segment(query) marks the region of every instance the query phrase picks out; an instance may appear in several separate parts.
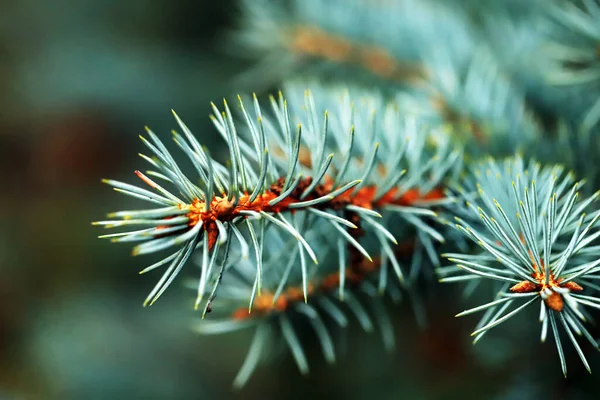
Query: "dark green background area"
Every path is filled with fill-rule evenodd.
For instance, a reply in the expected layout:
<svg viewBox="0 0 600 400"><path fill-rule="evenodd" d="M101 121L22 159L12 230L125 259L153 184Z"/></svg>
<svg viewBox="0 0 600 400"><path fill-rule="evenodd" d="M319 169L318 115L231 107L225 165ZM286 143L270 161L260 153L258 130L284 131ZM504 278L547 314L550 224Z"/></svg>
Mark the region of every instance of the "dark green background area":
<svg viewBox="0 0 600 400"><path fill-rule="evenodd" d="M317 343L308 332L304 340L311 367L311 376L301 377L288 354L260 367L246 388L236 395L230 385L245 355L250 338L243 334L200 338L189 328L200 316L193 312L193 293L181 287L183 279L197 277L198 271L190 265L167 293L152 308L142 308L142 301L158 279L155 272L140 277L137 272L150 263L152 257L131 257L130 247L97 240L103 228L90 226L90 221L102 219L107 212L138 207L139 202L116 193L99 181L106 177L135 183L134 169L146 167L137 154L144 149L138 138L147 124L165 140L175 124L169 109L174 108L205 145L209 145L217 155L222 146L209 120L210 102L237 94L230 81L249 65L225 51L225 35L239 16L234 0L166 2L98 0L67 1L17 0L0 5L0 399L213 399L234 398L463 399L467 398L526 399L598 398L594 375L589 377L568 345L569 380L563 380L553 342L538 344L538 331L525 330L521 322L533 315L520 316L493 331L477 346L471 346L469 334L477 319L471 316L458 321L452 316L477 302L464 302L452 284L424 293L429 319L427 328L417 329L409 301L399 306L388 304L396 334L397 352L387 355L377 333L364 334L356 323L335 338L341 352L337 366L326 366ZM593 369L600 371L600 356L592 353L589 358Z"/></svg>

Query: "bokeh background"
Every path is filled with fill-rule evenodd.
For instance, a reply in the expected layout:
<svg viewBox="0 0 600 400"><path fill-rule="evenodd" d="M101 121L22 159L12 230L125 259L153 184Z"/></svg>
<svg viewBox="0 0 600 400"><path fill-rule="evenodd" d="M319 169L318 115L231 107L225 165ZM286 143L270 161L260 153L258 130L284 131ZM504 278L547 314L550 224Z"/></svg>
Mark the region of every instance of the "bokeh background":
<svg viewBox="0 0 600 400"><path fill-rule="evenodd" d="M135 207L135 200L117 195L99 180L104 177L133 182L133 171L144 163L135 155L143 149L138 137L146 124L164 138L175 125L169 110L173 107L204 143L221 148L209 121L210 101L236 94L231 79L248 68L248 63L223 50L224 35L236 24L238 13L234 0L151 2L140 0L93 0L67 1L17 0L0 5L0 399L189 399L350 398L403 399L514 398L574 399L599 398L597 386L580 364L573 349L568 346L569 379L563 381L552 341L542 346L529 330L521 330L518 317L508 329L501 327L474 348L468 336L477 319L454 320L453 315L464 308L453 287L436 287L435 292L424 294L429 320L427 328L416 328L410 302L391 308L398 350L388 355L377 335L362 333L357 326L336 338L343 351L337 366L328 366L321 360L318 345L306 337L312 375L302 378L288 355L260 367L246 388L236 395L230 384L246 353L249 336L198 337L189 327L198 316L192 311L193 295L175 284L152 308L143 308L141 303L156 281L156 275L137 276L146 261L131 257L129 248L96 239L103 232L89 222L103 218L106 212ZM600 356L590 355L591 368L600 371ZM181 277L195 277L196 270L187 268Z"/></svg>

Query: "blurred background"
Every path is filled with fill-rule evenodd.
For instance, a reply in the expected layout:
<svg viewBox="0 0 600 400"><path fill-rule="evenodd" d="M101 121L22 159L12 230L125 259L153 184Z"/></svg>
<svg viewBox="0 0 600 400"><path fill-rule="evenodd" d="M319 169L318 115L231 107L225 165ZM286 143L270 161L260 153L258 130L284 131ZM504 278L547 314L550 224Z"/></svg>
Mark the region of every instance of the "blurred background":
<svg viewBox="0 0 600 400"><path fill-rule="evenodd" d="M568 350L569 380L562 380L553 343L537 345L537 332L520 331L517 319L473 347L468 336L477 319L454 320L453 315L464 308L452 287L441 287L425 297L430 319L427 329L415 328L410 302L392 309L398 351L387 355L378 336L351 329L337 340L346 351L336 366L329 367L321 359L317 342L306 346L312 369L309 377L301 377L289 355L261 367L239 395L232 391L231 382L241 364L250 339L245 334L201 338L188 329L195 317L190 292L173 287L150 309L141 306L157 275L137 275L147 260L131 257L128 245L118 246L96 239L102 232L89 221L102 219L107 212L137 207L135 200L116 194L100 181L102 177L134 182L133 171L143 164L136 154L143 149L138 137L146 124L164 138L175 125L169 109L174 108L205 144L219 146L209 120L210 102L236 93L231 79L247 69L250 64L223 51L223 35L235 26L239 14L234 0L161 2L101 0L66 1L16 0L0 6L0 287L0 399L175 399L362 398L450 399L457 398L575 398L598 398L594 377L587 375L572 348ZM600 370L599 357L590 355L592 369ZM182 276L195 277L194 268L185 270Z"/></svg>

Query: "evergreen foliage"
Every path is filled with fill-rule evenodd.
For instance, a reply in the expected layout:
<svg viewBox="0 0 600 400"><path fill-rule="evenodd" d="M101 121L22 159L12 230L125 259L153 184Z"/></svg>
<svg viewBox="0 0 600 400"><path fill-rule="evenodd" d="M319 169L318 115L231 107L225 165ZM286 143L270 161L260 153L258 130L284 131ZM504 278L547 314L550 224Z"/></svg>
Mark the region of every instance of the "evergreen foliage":
<svg viewBox="0 0 600 400"><path fill-rule="evenodd" d="M567 373L564 342L569 341L589 371L586 353L579 338L599 348L588 323L600 305L600 263L597 154L600 113L600 5L594 0L578 2L504 1L493 2L414 0L292 0L284 2L242 0L240 28L233 36L230 49L256 60L256 65L236 82L247 94L275 85L282 90L273 96L245 95L212 107L211 121L227 147L227 155L215 158L177 114L173 139L183 157L172 152L150 128L142 139L150 154L140 156L152 166L147 173L135 171L146 187L110 180L104 181L121 193L153 204L154 208L115 212L96 224L112 228L135 226L143 228L102 235L115 242L135 242L134 255L157 254L160 259L140 272L163 268L164 273L144 303L151 306L184 270L197 269L198 280L188 284L196 291L195 307L204 310L194 329L204 334L254 330L249 352L233 384L242 388L260 362L276 349L287 348L303 374L309 370L300 332L314 332L327 363L336 361L336 330L346 328L352 315L366 332L377 328L387 349L393 350L395 342L384 297L397 301L407 293L416 310L414 325L423 324L427 313L419 303L419 292L440 287L430 277L465 285L465 295L484 290L490 301L457 314L484 313L473 332L476 342L515 315L538 304L540 317L527 320L533 326L541 323L541 340L553 334L563 374ZM189 261L197 251L198 263ZM191 165L194 174L182 172Z"/></svg>

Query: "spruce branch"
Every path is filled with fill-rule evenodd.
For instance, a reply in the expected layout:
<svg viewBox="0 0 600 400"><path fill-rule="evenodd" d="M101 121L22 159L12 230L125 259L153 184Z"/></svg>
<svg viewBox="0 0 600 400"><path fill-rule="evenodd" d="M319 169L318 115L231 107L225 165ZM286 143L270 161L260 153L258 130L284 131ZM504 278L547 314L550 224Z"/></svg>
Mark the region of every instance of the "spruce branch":
<svg viewBox="0 0 600 400"><path fill-rule="evenodd" d="M600 309L600 219L597 165L600 73L598 52L600 7L598 1L560 2L505 0L492 2L415 0L384 1L354 0L242 0L243 20L231 49L257 62L239 78L254 91L276 83L283 91L261 99L253 95L211 104L211 123L226 146L225 161L211 152L174 111L177 128L172 134L178 156L150 128L140 139L149 152L140 155L150 166L148 171L134 171L140 186L109 179L102 180L116 191L147 203L145 208L109 213L107 219L93 223L116 231L100 236L113 242L134 244L133 255L152 255L158 259L139 273L164 270L143 304L152 305L189 266L198 277L185 282L195 293L194 308L202 311L194 328L198 333L218 335L241 330L255 334L233 385L240 389L272 351L283 350L291 354L301 374L310 372L305 330L314 335L326 361L333 364L339 357L335 332L357 322L367 332L378 331L387 350L396 347L392 325L383 303L389 298L397 303L406 292L414 307L418 326L425 322L419 283L436 274L441 282L464 284L464 299L487 283L494 288L489 299L456 315L483 314L473 330L474 344L496 327L537 306L543 343L551 329L565 378L567 372L564 342L570 341L586 369L590 369L580 338L600 349L588 326L592 309ZM526 161L532 155L549 164ZM555 162L566 163L574 173ZM574 175L587 179L576 183Z"/></svg>
<svg viewBox="0 0 600 400"><path fill-rule="evenodd" d="M121 192L162 206L158 209L125 211L109 214L110 220L94 223L111 228L132 225L150 226L146 229L100 236L116 242L143 242L134 248L133 255L153 253L176 247L176 252L145 269L142 273L170 264L144 304L153 304L173 281L193 252L200 248L203 259L195 307L199 308L206 291L206 285L217 277L216 285L221 281L224 267L218 267L219 258L226 259L232 243L241 248L246 258L254 248L256 289L249 303L262 292L264 253L282 250L269 247L264 238L265 230L275 227L280 233L296 240L299 249L305 301L308 297L306 254L313 263L319 262L313 244L306 240L305 233L313 229L326 231L348 247L338 255L340 266L344 258L359 255L372 262L371 251L376 255L386 253L399 279L404 277L392 248L399 242L392 228L399 221L417 231L428 254L435 254L433 243L443 241L443 235L421 220L437 216L431 208L446 201L443 186L444 178L456 172L461 151L453 148L449 136L435 130L428 132L413 118L404 118L394 103L386 103L379 94L358 93L356 104L349 93L335 88L316 87L316 95L290 84L290 102L280 95L270 98L271 113L264 114L257 97L246 103L239 97L240 122L236 122L228 103L224 101L222 111L213 104L212 121L229 148L230 167L215 161L179 117L174 114L182 133L173 132L173 139L194 166L199 178L199 185L184 175L174 158L156 135L148 129L149 139L141 138L154 157L141 156L155 168L147 174L157 178L174 189L167 189L137 170L136 175L154 191L111 180L104 181ZM216 287L204 306L204 314L211 309ZM366 246L359 242L364 230L372 240ZM344 294L344 280L340 279L339 291Z"/></svg>
<svg viewBox="0 0 600 400"><path fill-rule="evenodd" d="M544 167L532 161L527 163L518 156L501 162L490 160L473 165L470 175L463 180L462 198L465 203L463 217L457 217L457 229L483 249L479 254L447 254L454 266L441 270L442 281L469 281L492 280L503 284L492 302L461 312L457 316L486 311L473 333L476 342L492 328L506 321L533 303L540 303L540 321L542 325L542 343L546 338L549 324L555 338L563 372L566 376L567 371L563 349L559 336L559 325L565 331L589 372L589 365L573 333L584 337L597 349L598 345L584 325L588 318L585 307L600 308L600 288L592 282L600 277L599 249L594 244L600 236L600 210L587 213L600 194L583 199L578 198L582 182L574 182L572 174L565 174L560 166Z"/></svg>

